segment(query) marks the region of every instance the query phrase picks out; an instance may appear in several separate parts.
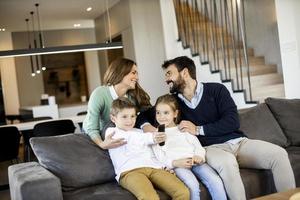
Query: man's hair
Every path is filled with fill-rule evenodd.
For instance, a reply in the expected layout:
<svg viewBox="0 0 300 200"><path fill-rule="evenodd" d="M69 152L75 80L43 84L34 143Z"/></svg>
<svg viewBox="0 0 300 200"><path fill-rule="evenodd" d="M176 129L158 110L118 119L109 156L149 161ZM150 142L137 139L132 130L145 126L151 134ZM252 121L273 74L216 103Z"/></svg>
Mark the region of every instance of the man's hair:
<svg viewBox="0 0 300 200"><path fill-rule="evenodd" d="M179 72L183 70L185 68L187 68L190 75L192 79L196 80L196 67L194 61L186 56L181 56L173 59L167 60L163 63L162 68L165 69L169 67L170 65L174 64Z"/></svg>
<svg viewBox="0 0 300 200"><path fill-rule="evenodd" d="M128 109L132 108L136 110L136 106L127 98L123 97L119 97L118 99L113 100L110 113L111 115L115 116L124 109Z"/></svg>

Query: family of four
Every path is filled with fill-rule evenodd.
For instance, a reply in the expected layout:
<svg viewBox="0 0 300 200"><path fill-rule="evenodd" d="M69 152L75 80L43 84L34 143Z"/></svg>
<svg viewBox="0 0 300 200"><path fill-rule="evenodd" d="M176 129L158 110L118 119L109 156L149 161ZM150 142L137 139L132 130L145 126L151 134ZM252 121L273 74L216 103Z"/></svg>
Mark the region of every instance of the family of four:
<svg viewBox="0 0 300 200"><path fill-rule="evenodd" d="M151 106L149 96L138 83L137 65L131 60L123 58L113 61L107 70L104 77L104 85L95 89L91 95L88 105L88 113L83 125L84 130L101 149L108 149L119 184L140 199L149 199L153 200L160 199L154 187L162 190L175 199L193 200L200 199L199 179L206 186L213 200L229 199L236 200L242 200L246 199L244 186L239 171L239 167L261 169L270 169L273 174L276 190L282 191L296 187L293 173L286 150L278 146L264 141L248 139L239 129L239 122L237 108L227 89L222 84L214 83L202 83L197 81L195 64L189 57L181 56L164 62L162 66L166 82L169 86L171 94L163 95L157 99L155 106ZM157 125L164 124L166 128L164 132L158 132ZM114 123L115 127L103 128L110 121ZM101 138L101 130L106 137Z"/></svg>

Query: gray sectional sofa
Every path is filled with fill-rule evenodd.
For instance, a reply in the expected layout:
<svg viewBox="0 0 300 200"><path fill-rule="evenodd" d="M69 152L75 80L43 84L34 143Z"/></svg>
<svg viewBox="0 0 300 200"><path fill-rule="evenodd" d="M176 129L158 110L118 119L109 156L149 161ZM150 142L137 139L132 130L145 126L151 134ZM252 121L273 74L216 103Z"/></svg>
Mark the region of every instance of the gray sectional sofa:
<svg viewBox="0 0 300 200"><path fill-rule="evenodd" d="M11 196L11 200L57 200L61 199L72 200L130 200L136 199L131 193L121 188L114 179L114 173L112 165L107 152L100 149L90 140L88 136L81 134L71 134L67 135L53 137L31 138L31 144L39 162L32 162L17 164L9 167L9 180ZM267 102L246 110L240 111L241 130L244 131L249 138L265 140L281 146L287 150L295 175L297 187L300 187L300 100L295 100L273 99L270 98L265 100ZM275 192L274 183L272 173L268 170L240 169L248 198L252 198ZM210 195L201 183L201 200L210 199ZM159 191L160 199L170 199L167 195Z"/></svg>

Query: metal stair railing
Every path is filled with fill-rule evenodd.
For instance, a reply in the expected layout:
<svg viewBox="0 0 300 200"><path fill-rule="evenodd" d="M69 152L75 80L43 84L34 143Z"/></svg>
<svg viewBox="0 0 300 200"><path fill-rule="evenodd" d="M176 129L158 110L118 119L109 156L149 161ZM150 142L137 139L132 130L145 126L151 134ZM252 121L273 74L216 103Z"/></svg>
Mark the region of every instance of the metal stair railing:
<svg viewBox="0 0 300 200"><path fill-rule="evenodd" d="M245 11L244 0L173 0L175 9L179 38L178 38L182 43L184 48L190 48L193 56L199 56L201 64L209 64L211 73L220 72L222 82L231 82L234 92L244 92L246 103L255 103L252 98L251 84L249 63L245 21ZM247 86L245 86L244 81L245 77L247 80ZM246 76L243 77L244 72L246 72Z"/></svg>

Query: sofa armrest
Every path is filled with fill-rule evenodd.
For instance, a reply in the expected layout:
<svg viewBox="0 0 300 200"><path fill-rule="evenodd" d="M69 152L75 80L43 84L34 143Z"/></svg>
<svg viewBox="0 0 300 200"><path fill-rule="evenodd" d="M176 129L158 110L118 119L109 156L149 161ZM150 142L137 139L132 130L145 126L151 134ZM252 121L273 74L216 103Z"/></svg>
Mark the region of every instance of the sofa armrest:
<svg viewBox="0 0 300 200"><path fill-rule="evenodd" d="M42 167L39 163L35 162L29 162L27 163L23 163L10 166L8 169L9 182L11 199L14 200L28 200L26 199L35 200L41 200L39 199L48 200L62 200L63 198L61 188L61 184L59 178L58 178L46 169Z"/></svg>

